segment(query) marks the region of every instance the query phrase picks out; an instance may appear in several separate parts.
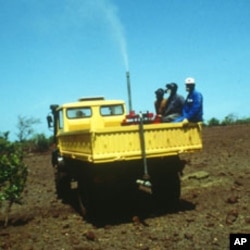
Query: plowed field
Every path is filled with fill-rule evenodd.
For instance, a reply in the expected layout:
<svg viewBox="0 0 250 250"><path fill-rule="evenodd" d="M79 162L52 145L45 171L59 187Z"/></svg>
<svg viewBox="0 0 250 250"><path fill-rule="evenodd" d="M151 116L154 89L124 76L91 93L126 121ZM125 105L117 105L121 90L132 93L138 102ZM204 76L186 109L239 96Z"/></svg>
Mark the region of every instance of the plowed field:
<svg viewBox="0 0 250 250"><path fill-rule="evenodd" d="M86 221L69 205L62 202L56 198L53 171L50 162L50 154L36 155L30 155L25 159L29 168L29 175L26 189L24 195L24 205L14 205L10 215L10 219L8 228L0 227L0 249L23 250L38 250L43 249L64 250L117 250L124 249L131 250L138 249L142 250L187 249L229 249L229 233L250 233L250 125L236 125L231 126L204 128L203 133L204 147L202 151L188 155L183 155L182 158L188 160L188 164L184 170L181 184L182 188L180 205L173 211L153 211L143 218L140 213L134 215L126 219L114 222L107 220L104 225L98 226L91 221ZM4 218L0 218L1 225Z"/></svg>

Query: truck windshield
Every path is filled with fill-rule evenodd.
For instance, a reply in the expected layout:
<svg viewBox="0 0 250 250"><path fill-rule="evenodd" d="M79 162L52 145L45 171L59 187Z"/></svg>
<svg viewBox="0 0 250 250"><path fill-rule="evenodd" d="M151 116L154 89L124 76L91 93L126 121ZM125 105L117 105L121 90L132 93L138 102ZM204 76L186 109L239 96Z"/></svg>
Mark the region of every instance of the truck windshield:
<svg viewBox="0 0 250 250"><path fill-rule="evenodd" d="M123 105L119 104L120 105L113 105L101 106L100 108L100 112L102 116L108 116L123 115L124 113Z"/></svg>
<svg viewBox="0 0 250 250"><path fill-rule="evenodd" d="M71 108L67 109L67 117L70 119L89 118L92 114L91 109L90 107L79 107L77 108Z"/></svg>

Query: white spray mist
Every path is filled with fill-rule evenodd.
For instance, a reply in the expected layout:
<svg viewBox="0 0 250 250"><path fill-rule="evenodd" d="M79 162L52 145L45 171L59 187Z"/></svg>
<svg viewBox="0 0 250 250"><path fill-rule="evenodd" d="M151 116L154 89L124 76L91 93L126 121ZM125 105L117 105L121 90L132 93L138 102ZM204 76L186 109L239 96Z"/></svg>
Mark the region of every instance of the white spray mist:
<svg viewBox="0 0 250 250"><path fill-rule="evenodd" d="M94 22L98 22L100 25L104 25L110 32L110 34L118 45L120 49L121 53L125 66L126 71L130 70L129 69L127 46L125 36L125 32L121 21L118 14L118 8L113 4L111 0L67 0L69 6L77 9L81 16L87 20Z"/></svg>
<svg viewBox="0 0 250 250"><path fill-rule="evenodd" d="M106 0L102 0L107 4L105 4L103 9L107 19L109 22L113 31L113 34L117 41L120 47L124 62L126 70L127 71L129 71L127 48L127 47L124 30L123 26L119 18L117 13L118 11L116 7L108 1Z"/></svg>

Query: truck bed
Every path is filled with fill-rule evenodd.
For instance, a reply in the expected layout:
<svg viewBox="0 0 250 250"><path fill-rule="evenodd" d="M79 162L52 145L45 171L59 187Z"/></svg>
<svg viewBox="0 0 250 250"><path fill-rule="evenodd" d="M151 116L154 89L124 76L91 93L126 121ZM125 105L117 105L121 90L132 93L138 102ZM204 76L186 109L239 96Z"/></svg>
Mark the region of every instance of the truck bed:
<svg viewBox="0 0 250 250"><path fill-rule="evenodd" d="M60 151L63 156L88 162L95 163L100 163L117 161L141 159L142 157L142 150L139 129L139 125L131 125L127 126L108 127L66 132L59 132L57 136L58 140L58 146ZM201 135L202 123L189 123L184 125L181 123L160 123L158 124L144 124L144 138L147 158L161 157L196 151L202 149L202 140Z"/></svg>

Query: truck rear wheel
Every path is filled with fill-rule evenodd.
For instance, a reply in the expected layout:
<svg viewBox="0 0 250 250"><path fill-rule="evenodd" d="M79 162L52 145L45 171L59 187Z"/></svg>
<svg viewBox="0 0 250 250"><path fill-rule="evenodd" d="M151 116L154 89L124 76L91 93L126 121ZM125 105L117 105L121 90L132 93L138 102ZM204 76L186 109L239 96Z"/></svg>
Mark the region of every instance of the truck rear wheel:
<svg viewBox="0 0 250 250"><path fill-rule="evenodd" d="M87 212L86 205L84 201L80 190L78 188L77 193L77 198L79 210L80 213L83 218L86 218L87 214Z"/></svg>
<svg viewBox="0 0 250 250"><path fill-rule="evenodd" d="M180 173L184 167L184 162L180 160L178 156L172 156L162 159L154 159L149 161L149 173L151 177L153 195L156 206L166 208L175 208L178 206L181 193Z"/></svg>
<svg viewBox="0 0 250 250"><path fill-rule="evenodd" d="M178 171L173 173L169 173L166 177L165 175L164 180L161 180L161 182L156 183L155 188L153 185L153 192L155 199L156 204L159 208L168 209L175 209L178 207L181 191L180 179Z"/></svg>

